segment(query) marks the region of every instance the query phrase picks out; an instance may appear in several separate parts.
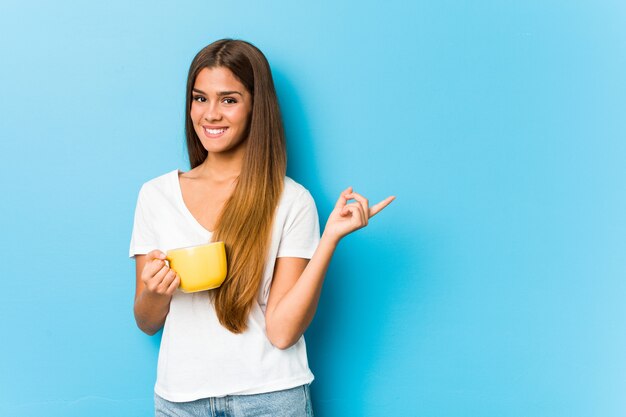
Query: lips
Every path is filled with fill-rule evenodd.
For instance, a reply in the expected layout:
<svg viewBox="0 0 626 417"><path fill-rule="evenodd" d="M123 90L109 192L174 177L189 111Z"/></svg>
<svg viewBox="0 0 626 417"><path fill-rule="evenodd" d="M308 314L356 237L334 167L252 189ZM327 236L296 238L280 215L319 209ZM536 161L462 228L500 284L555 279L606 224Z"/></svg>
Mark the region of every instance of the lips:
<svg viewBox="0 0 626 417"><path fill-rule="evenodd" d="M226 127L209 127L203 126L203 129L206 136L210 138L217 138L221 136L225 133L228 128Z"/></svg>

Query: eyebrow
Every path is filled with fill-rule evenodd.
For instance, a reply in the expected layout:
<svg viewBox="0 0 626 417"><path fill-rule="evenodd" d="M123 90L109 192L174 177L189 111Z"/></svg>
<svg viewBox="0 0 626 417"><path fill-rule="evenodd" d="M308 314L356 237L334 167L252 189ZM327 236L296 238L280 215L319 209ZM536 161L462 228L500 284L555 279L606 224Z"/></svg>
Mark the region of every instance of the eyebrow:
<svg viewBox="0 0 626 417"><path fill-rule="evenodd" d="M243 97L243 95L241 92L232 90L234 91L222 91L217 93L218 96L222 96L229 95L238 94ZM206 93L201 90L194 88L193 87L193 91L202 94L207 95Z"/></svg>

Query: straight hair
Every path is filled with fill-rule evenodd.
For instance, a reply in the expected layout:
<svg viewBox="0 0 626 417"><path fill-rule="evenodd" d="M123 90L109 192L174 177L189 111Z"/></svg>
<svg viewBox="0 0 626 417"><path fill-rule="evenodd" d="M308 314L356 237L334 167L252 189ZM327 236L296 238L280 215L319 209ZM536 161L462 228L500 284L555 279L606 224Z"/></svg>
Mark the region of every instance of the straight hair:
<svg viewBox="0 0 626 417"><path fill-rule="evenodd" d="M286 149L284 128L269 64L262 52L255 46L242 40L222 39L203 48L195 57L190 66L187 83L186 96L185 135L190 164L192 169L203 163L209 152L204 148L195 131L191 117L192 90L198 74L202 69L221 67L229 69L246 88L252 97L252 108L248 125L246 149L240 174L237 179L233 193L225 203L217 221L212 240L224 242L227 251L228 267L227 277L222 285L211 292L217 316L222 326L235 333L246 331L249 312L258 295L269 249L274 215L283 189L286 172Z"/></svg>

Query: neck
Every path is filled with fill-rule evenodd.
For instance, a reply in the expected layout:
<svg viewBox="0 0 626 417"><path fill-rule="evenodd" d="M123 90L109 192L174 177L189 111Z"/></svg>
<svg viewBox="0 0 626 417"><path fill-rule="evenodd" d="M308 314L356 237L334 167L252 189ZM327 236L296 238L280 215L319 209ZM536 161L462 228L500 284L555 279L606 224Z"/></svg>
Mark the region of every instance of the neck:
<svg viewBox="0 0 626 417"><path fill-rule="evenodd" d="M235 180L240 175L244 157L245 149L242 145L230 152L214 153L208 153L207 157L203 163L197 167L198 175L216 182L226 182Z"/></svg>

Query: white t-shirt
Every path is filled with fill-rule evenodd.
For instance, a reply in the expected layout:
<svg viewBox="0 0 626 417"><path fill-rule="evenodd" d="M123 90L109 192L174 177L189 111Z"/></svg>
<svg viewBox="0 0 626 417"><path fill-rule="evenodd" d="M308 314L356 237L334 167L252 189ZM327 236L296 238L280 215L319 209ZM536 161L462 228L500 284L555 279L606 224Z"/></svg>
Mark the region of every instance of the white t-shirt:
<svg viewBox="0 0 626 417"><path fill-rule="evenodd" d="M233 334L219 323L208 292L184 293L178 290L174 293L164 327L159 354L155 392L166 400L178 402L236 394L254 394L286 389L311 382L314 378L308 366L304 336L293 347L283 350L274 347L266 336L265 313L276 257L311 258L319 242L319 222L314 200L306 188L285 176L284 189L275 216L268 256L258 298L252 307L248 320L248 329L240 334ZM146 182L140 190L136 208L129 255L145 254L155 249L165 252L170 249L208 243L211 239L211 232L205 229L193 216L184 203L178 175L178 169Z"/></svg>

